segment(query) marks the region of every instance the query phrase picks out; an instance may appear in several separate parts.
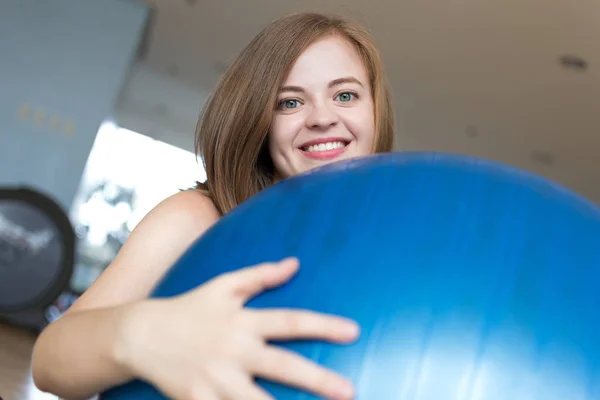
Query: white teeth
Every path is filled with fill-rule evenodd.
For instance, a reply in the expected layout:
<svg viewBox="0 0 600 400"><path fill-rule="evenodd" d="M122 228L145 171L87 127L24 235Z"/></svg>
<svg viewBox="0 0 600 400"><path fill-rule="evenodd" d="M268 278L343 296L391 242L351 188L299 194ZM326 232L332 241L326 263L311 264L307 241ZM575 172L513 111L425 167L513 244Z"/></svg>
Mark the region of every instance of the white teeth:
<svg viewBox="0 0 600 400"><path fill-rule="evenodd" d="M331 142L323 143L316 145L312 145L304 148L305 151L309 152L320 151L324 151L336 149L345 147L347 143L336 141L338 142Z"/></svg>

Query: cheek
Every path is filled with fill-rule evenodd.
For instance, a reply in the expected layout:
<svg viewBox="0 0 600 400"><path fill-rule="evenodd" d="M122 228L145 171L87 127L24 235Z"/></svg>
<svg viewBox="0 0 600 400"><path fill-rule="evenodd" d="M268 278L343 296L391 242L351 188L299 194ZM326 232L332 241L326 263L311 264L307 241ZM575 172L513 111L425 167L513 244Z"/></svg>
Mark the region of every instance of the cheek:
<svg viewBox="0 0 600 400"><path fill-rule="evenodd" d="M298 115L283 115L274 117L270 134L270 147L271 153L286 153L294 149L297 136L301 129L302 123L302 117Z"/></svg>
<svg viewBox="0 0 600 400"><path fill-rule="evenodd" d="M283 116L276 116L273 120L269 137L269 152L276 169L280 175L287 176L286 167L289 162L288 161L293 150L294 139L295 135L291 125L291 120L289 115L285 115Z"/></svg>
<svg viewBox="0 0 600 400"><path fill-rule="evenodd" d="M358 141L366 141L370 142L374 139L375 124L372 110L366 110L357 110L353 113L348 114L345 119L346 126Z"/></svg>

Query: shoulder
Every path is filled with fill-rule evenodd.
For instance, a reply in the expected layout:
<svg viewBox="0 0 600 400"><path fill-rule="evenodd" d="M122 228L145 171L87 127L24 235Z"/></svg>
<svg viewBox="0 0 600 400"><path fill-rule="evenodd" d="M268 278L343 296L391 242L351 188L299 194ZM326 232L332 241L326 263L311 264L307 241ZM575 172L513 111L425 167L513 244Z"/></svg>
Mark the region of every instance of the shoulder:
<svg viewBox="0 0 600 400"><path fill-rule="evenodd" d="M177 249L177 253L182 251L219 220L220 216L212 200L199 190L187 190L176 193L161 202L145 216L131 234L128 240L130 246L124 246L125 252L133 247L140 248L140 242L155 245L170 254L170 249Z"/></svg>
<svg viewBox="0 0 600 400"><path fill-rule="evenodd" d="M147 215L146 219L166 218L170 220L179 220L183 219L186 222L198 223L214 221L218 220L220 216L213 202L203 191L196 189L189 189L177 193L167 198L160 203Z"/></svg>

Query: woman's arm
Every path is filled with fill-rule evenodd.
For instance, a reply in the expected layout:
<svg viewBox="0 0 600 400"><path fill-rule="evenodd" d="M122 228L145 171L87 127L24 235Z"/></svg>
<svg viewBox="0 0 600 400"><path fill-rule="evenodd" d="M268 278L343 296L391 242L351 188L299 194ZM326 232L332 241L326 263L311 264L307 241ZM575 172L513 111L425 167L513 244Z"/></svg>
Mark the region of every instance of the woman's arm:
<svg viewBox="0 0 600 400"><path fill-rule="evenodd" d="M53 393L69 399L85 398L116 384L129 380L133 376L128 363L128 343L135 329L129 322L135 319L137 310L157 282L169 268L204 231L218 220L218 214L211 201L198 192L190 191L179 193L167 199L150 212L132 233L116 258L106 270L63 316L45 329L41 334L35 344L32 363L34 381L40 390ZM152 308L144 307L144 313L151 312Z"/></svg>
<svg viewBox="0 0 600 400"><path fill-rule="evenodd" d="M352 385L346 379L308 359L270 344L271 340L317 339L345 343L355 340L359 330L352 321L302 310L248 310L243 306L251 297L288 281L297 272L298 262L294 259L256 265L221 275L186 293L166 299L146 299L149 293L165 272L181 255L218 217L217 213L200 193L180 193L157 207L132 234L115 260L94 284L64 316L45 329L35 345L33 357L33 374L36 385L42 390L67 398L86 398L133 377L150 382L167 397L176 400L199 400L222 398L234 400L272 400L252 379L258 376L304 389L329 399L348 400L352 398Z"/></svg>
<svg viewBox="0 0 600 400"><path fill-rule="evenodd" d="M40 390L51 393L70 400L89 398L108 387L130 380L134 377L126 361L127 322L132 310L132 306L119 305L103 308L97 308L67 314L43 331L36 343L33 356L33 376L35 384Z"/></svg>

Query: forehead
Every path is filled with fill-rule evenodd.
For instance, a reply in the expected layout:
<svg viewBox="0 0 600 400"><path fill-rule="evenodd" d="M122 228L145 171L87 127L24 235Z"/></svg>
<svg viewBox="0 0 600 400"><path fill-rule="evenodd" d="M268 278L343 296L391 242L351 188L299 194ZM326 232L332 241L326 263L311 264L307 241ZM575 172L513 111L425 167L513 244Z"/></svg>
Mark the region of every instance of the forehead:
<svg viewBox="0 0 600 400"><path fill-rule="evenodd" d="M286 85L296 85L301 86L322 85L339 78L352 76L360 80L364 85L368 85L367 78L367 72L358 53L352 45L346 40L337 36L328 36L313 43L301 54L294 64L285 82Z"/></svg>

